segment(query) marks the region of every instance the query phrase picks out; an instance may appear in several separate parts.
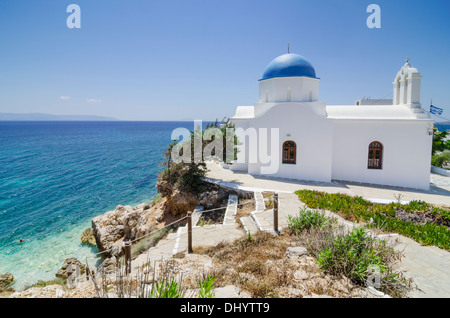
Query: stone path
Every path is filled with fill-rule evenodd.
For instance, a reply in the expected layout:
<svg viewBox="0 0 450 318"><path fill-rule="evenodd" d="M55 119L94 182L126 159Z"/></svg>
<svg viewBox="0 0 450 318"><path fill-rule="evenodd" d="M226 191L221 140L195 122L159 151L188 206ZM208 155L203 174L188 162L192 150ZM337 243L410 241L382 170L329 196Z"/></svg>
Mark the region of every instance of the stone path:
<svg viewBox="0 0 450 318"><path fill-rule="evenodd" d="M400 235L396 238L401 242L396 249L403 251L405 256L402 260L399 268L404 271L407 277L411 277L420 290L415 290L409 293L409 297L416 298L450 298L450 253L434 246L423 246L409 238Z"/></svg>
<svg viewBox="0 0 450 318"><path fill-rule="evenodd" d="M237 213L238 203L238 198L236 195L232 194L231 194L228 201L227 208L225 213L224 220L223 224L225 225L235 223L235 217Z"/></svg>

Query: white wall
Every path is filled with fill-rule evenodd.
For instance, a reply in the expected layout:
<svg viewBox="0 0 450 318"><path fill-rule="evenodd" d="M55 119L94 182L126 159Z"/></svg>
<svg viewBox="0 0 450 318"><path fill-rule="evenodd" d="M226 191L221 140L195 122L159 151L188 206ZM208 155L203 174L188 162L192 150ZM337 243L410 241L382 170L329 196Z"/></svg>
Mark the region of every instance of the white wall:
<svg viewBox="0 0 450 318"><path fill-rule="evenodd" d="M428 122L422 121L374 121L368 120L364 121L334 120L333 150L332 179L349 181L423 189L429 190L432 137L428 133ZM383 145L383 166L382 170L368 169L368 152L369 144L374 141L380 141Z"/></svg>
<svg viewBox="0 0 450 318"><path fill-rule="evenodd" d="M317 114L306 105L297 103L283 103L275 106L259 118L254 119L249 122L249 126L253 127L258 130L261 128L268 128L269 133L271 128L279 128L279 136L277 153L273 155L278 159L279 164L279 168L276 174L266 175L292 179L331 182L332 134L332 123L324 117ZM282 164L282 144L288 140L293 140L297 145L297 161L296 165L288 164ZM261 163L258 156L258 162L248 164L248 173L255 175L262 175L261 168L269 166ZM290 133L290 137L286 136Z"/></svg>
<svg viewBox="0 0 450 318"><path fill-rule="evenodd" d="M300 102L319 101L319 84L320 80L306 77L288 77L284 78L280 77L261 81L259 83L259 103L272 102ZM290 88L290 95L288 92Z"/></svg>

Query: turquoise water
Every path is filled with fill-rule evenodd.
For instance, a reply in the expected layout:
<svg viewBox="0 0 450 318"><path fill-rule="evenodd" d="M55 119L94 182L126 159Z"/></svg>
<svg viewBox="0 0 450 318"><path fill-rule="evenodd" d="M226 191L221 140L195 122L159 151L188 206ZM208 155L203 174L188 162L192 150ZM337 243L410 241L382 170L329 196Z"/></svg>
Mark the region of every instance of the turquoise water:
<svg viewBox="0 0 450 318"><path fill-rule="evenodd" d="M187 122L0 122L0 273L11 272L16 278L15 289L20 289L41 279L46 280L55 279L54 275L66 258L74 256L80 259L91 257L98 251L94 248L81 245L79 239L82 232L90 226L90 221L93 217L114 209L118 205L135 205L152 200L157 194L155 186L160 165L163 160L162 153L169 143L173 129L180 127L193 128L193 123ZM21 243L16 242L21 238L26 240Z"/></svg>

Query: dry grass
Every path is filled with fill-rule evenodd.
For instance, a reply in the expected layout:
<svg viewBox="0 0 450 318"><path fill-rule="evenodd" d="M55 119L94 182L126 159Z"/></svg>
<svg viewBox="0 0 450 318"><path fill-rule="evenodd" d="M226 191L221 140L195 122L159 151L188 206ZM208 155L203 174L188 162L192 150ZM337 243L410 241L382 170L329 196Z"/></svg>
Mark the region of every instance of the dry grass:
<svg viewBox="0 0 450 318"><path fill-rule="evenodd" d="M262 193L264 200L265 206L265 210L273 209L273 194L274 196L275 192L269 192L265 191L267 192L262 192Z"/></svg>
<svg viewBox="0 0 450 318"><path fill-rule="evenodd" d="M218 286L233 285L239 286L244 290L249 291L253 297L267 297L272 296L276 287L287 283L289 279L289 271L277 271L272 270L271 262L282 259L290 243L290 239L287 235L277 236L277 237L267 233L259 233L252 238L243 238L228 244L222 243L214 247L206 248L197 248L194 252L198 254L206 254L212 258L215 266L216 283Z"/></svg>
<svg viewBox="0 0 450 318"><path fill-rule="evenodd" d="M205 254L211 257L214 263L214 274L216 278L215 282L217 287L229 285L235 285L248 292L255 298L280 297L301 297L314 294L325 294L336 297L351 297L351 292L355 287L350 281L340 278L325 276L313 258L305 257L301 258L297 257L290 258L286 256L286 250L291 246L296 244L297 238L284 232L277 236L264 232L260 232L253 237L248 237L236 240L232 243L221 243L214 247L198 247L193 250L198 254ZM302 273L306 278L295 278L297 273Z"/></svg>
<svg viewBox="0 0 450 318"><path fill-rule="evenodd" d="M272 198L275 193L276 192L272 192L267 191L263 192L262 193L264 199Z"/></svg>
<svg viewBox="0 0 450 318"><path fill-rule="evenodd" d="M250 215L251 212L255 211L255 202L253 198L251 199L240 199L239 202L238 208L237 210L236 219L240 219L241 217L245 217Z"/></svg>

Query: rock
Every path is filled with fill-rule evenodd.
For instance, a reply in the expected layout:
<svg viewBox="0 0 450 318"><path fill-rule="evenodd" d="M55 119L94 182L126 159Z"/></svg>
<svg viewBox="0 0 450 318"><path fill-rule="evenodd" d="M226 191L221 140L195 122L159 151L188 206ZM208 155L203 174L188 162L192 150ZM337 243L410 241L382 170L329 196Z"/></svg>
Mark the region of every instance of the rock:
<svg viewBox="0 0 450 318"><path fill-rule="evenodd" d="M319 295L312 293L312 295L310 296L305 296L302 298L334 298L334 297L327 295Z"/></svg>
<svg viewBox="0 0 450 318"><path fill-rule="evenodd" d="M295 298L299 297L303 295L303 290L301 290L297 288L295 288L289 287L288 290L290 296L291 294L291 297L295 297Z"/></svg>
<svg viewBox="0 0 450 318"><path fill-rule="evenodd" d="M97 246L101 252L107 251L101 255L106 258L112 255L119 256L122 252L122 241L126 236L132 240L138 239L155 230L159 222L156 220L156 216L161 216L161 210L166 200L162 199L157 204L153 204L148 209L144 203L133 208L130 206L118 206L115 210L107 212L92 219L92 227Z"/></svg>
<svg viewBox="0 0 450 318"><path fill-rule="evenodd" d="M214 298L251 298L251 297L250 293L243 291L241 291L239 287L232 285L228 285L228 286L217 288L213 290L214 294Z"/></svg>
<svg viewBox="0 0 450 318"><path fill-rule="evenodd" d="M96 242L93 228L87 228L82 234L80 238L82 244L88 245L92 245L96 246Z"/></svg>
<svg viewBox="0 0 450 318"><path fill-rule="evenodd" d="M111 257L104 260L100 266L99 265L98 270L100 270L104 272L106 274L110 274L115 273L117 260L115 257Z"/></svg>
<svg viewBox="0 0 450 318"><path fill-rule="evenodd" d="M65 297L66 291L65 291L63 286L59 285L48 285L50 286L40 287L35 287L27 289L26 290L21 292L17 292L11 295L10 294L10 298L61 298Z"/></svg>
<svg viewBox="0 0 450 318"><path fill-rule="evenodd" d="M55 275L58 278L65 280L67 280L68 276L69 276L68 272L68 268L70 264L75 265L75 266L78 265L80 269L80 275L85 273L86 268L84 264L81 263L78 259L74 258L69 258L65 260L62 266ZM72 270L75 271L75 269L73 266Z"/></svg>
<svg viewBox="0 0 450 318"><path fill-rule="evenodd" d="M300 257L307 256L307 249L304 247L300 246L297 246L293 247L288 247L287 251L286 252L286 257L290 258L291 257Z"/></svg>
<svg viewBox="0 0 450 318"><path fill-rule="evenodd" d="M7 290L10 285L14 282L14 276L10 273L0 274L0 291Z"/></svg>
<svg viewBox="0 0 450 318"><path fill-rule="evenodd" d="M113 211L111 211L96 217L92 219L92 226L98 249L102 252L111 248L113 244L124 236L123 220L126 215L132 212L132 208L129 206L119 206Z"/></svg>
<svg viewBox="0 0 450 318"><path fill-rule="evenodd" d="M187 190L178 185L175 185L167 181L158 179L156 186L159 192L166 200L164 207L164 210L175 215L181 215L185 214L189 211L193 211L197 204L197 194Z"/></svg>
<svg viewBox="0 0 450 318"><path fill-rule="evenodd" d="M201 193L198 197L198 205L201 205L205 207L205 209L209 209L214 208L218 206L224 206L228 203L224 201L228 201L229 193L223 189L217 189L219 190L214 190L206 192Z"/></svg>
<svg viewBox="0 0 450 318"><path fill-rule="evenodd" d="M310 276L306 271L302 270L297 270L293 275L295 280L306 280L310 278Z"/></svg>

